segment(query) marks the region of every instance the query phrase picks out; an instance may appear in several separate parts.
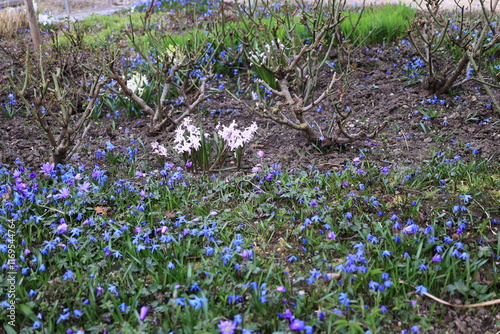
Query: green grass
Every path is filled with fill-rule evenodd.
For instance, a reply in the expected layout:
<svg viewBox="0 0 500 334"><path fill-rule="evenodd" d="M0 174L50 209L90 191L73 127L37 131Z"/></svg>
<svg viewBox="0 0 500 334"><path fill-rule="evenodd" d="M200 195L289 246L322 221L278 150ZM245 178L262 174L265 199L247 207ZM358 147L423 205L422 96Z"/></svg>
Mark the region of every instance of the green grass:
<svg viewBox="0 0 500 334"><path fill-rule="evenodd" d="M393 41L405 36L405 24L414 17L414 10L402 4L395 5L389 4L388 5L367 7L359 20L360 13L356 11L346 11L345 19L340 26L344 36L349 36L351 41L359 41L366 45ZM83 44L90 48L100 47L114 41L125 38L124 31L130 31L131 25L136 29L143 26L142 19L145 13L133 12L128 14L116 15L93 15L84 19L78 27L79 33L84 35ZM152 14L151 25L154 32L160 36L164 36L167 45L172 41L183 47L189 40L195 38L199 32L190 32L165 36L161 27L168 26L170 19L165 16L163 12L159 11ZM300 36L304 40L310 36L305 26L299 23L300 19L297 15L294 19L296 26L295 35ZM246 25L237 20L236 22L226 22L226 29L233 32L241 30L243 34L247 31ZM70 40L63 35L57 39L57 43L62 46L69 46ZM282 26L277 32L277 37L284 41L287 37ZM141 44L147 43L150 38L146 35L138 34L138 38ZM275 21L263 18L261 23L264 27ZM226 45L238 44L226 40ZM181 15L180 11L175 15Z"/></svg>
<svg viewBox="0 0 500 334"><path fill-rule="evenodd" d="M473 160L469 161L439 153L418 169L402 169L375 165L362 158L356 165L350 164L341 172L316 170L287 172L275 165L227 181L227 176L191 175L168 165L160 172L136 171L136 163L123 159L115 163L131 178L113 179L117 171L61 166L49 175L29 176L30 170L15 172L2 168L0 182L3 195L1 223L4 235L9 230L15 231L12 241L16 246L16 328L26 330L39 320L45 333L82 329L90 333L102 331L132 333L136 331L190 333L198 331L216 332L220 322L242 319L237 328L266 333L289 330L290 321L281 317L288 308L294 316L320 332L363 332L382 333L417 326L422 332L431 327L432 316L419 316L419 308L441 309L440 305L416 292L417 286L424 286L429 292L446 300L461 299L465 304L486 301L498 294L498 266L495 259L500 253L500 241L490 232L500 215L500 170L497 164ZM6 239L0 257L2 264L8 260ZM150 307L143 322L139 318L141 307ZM7 311L3 307L0 317L7 327ZM481 275L491 284L485 285L476 279ZM69 189L69 197L61 196L63 187ZM1 286L4 295L8 286L5 279ZM89 183L88 193L81 189L85 182Z"/></svg>
<svg viewBox="0 0 500 334"><path fill-rule="evenodd" d="M73 35L77 34L82 36L82 45L86 48L93 49L105 46L116 42L126 38L125 31L131 31L132 26L137 30L144 26L143 22L144 14L139 12L132 12L132 13L117 15L98 15L94 14L81 20L77 24L73 24L71 34ZM61 47L67 47L71 46L72 37L67 34L60 34L54 42ZM157 26L164 20L159 13L153 15L153 21Z"/></svg>
<svg viewBox="0 0 500 334"><path fill-rule="evenodd" d="M348 10L346 13L345 18L341 26L344 36L349 38L352 42L356 41L364 45L370 45L391 42L406 36L406 27L415 15L415 10L403 4L388 4L379 6L369 6L365 8L363 12Z"/></svg>

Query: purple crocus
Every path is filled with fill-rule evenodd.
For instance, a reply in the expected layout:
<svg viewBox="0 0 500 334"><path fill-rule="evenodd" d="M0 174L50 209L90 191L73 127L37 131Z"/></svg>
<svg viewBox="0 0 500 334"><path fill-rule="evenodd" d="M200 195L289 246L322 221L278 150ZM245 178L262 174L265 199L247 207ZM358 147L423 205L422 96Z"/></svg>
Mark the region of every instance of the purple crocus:
<svg viewBox="0 0 500 334"><path fill-rule="evenodd" d="M21 178L16 178L15 180L15 184L14 189L16 190L24 196L26 196L26 192L25 191L28 187L28 186L26 183L25 184Z"/></svg>
<svg viewBox="0 0 500 334"><path fill-rule="evenodd" d="M142 308L141 306L140 313L140 321L144 321L144 320L146 317L149 311L149 307L145 306L143 306Z"/></svg>
<svg viewBox="0 0 500 334"><path fill-rule="evenodd" d="M286 310L282 316L285 318L290 320L291 321L295 319L294 315L292 313L289 309L286 309Z"/></svg>
<svg viewBox="0 0 500 334"><path fill-rule="evenodd" d="M91 183L87 181L84 181L83 183L78 186L78 189L83 192L85 193L89 191L90 189Z"/></svg>
<svg viewBox="0 0 500 334"><path fill-rule="evenodd" d="M240 255L242 256L244 260L247 260L250 256L251 254L252 253L247 250L243 250L243 251Z"/></svg>
<svg viewBox="0 0 500 334"><path fill-rule="evenodd" d="M60 234L61 233L65 233L67 231L68 227L69 226L65 223L67 222L63 222L57 227L56 232L56 233Z"/></svg>
<svg viewBox="0 0 500 334"><path fill-rule="evenodd" d="M44 163L41 168L41 172L45 175L50 176L53 171L54 171L55 165L54 163Z"/></svg>
<svg viewBox="0 0 500 334"><path fill-rule="evenodd" d="M442 261L442 257L438 254L435 254L432 259L432 262L440 262Z"/></svg>
<svg viewBox="0 0 500 334"><path fill-rule="evenodd" d="M221 320L218 326L219 329L221 334L234 334L237 324L230 321L223 321Z"/></svg>
<svg viewBox="0 0 500 334"><path fill-rule="evenodd" d="M297 319L294 319L290 324L290 325L289 329L293 331L300 331L304 330L305 326L305 322L301 320Z"/></svg>
<svg viewBox="0 0 500 334"><path fill-rule="evenodd" d="M65 199L69 197L70 195L70 189L66 187L64 187L60 189L58 194L55 196L53 196L57 199Z"/></svg>
<svg viewBox="0 0 500 334"><path fill-rule="evenodd" d="M327 235L327 238L333 240L337 239L336 238L336 234L332 231L329 231Z"/></svg>
<svg viewBox="0 0 500 334"><path fill-rule="evenodd" d="M100 283L98 283L98 285L96 289L97 291L97 296L99 296L104 290L100 285Z"/></svg>

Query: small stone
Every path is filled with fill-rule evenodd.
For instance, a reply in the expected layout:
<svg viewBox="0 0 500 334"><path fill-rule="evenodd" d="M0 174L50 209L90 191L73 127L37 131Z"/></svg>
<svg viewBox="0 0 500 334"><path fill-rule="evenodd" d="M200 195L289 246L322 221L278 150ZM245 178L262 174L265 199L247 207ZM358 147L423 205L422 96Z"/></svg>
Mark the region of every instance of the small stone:
<svg viewBox="0 0 500 334"><path fill-rule="evenodd" d="M423 140L425 143L429 143L432 142L432 138L430 137L428 137Z"/></svg>

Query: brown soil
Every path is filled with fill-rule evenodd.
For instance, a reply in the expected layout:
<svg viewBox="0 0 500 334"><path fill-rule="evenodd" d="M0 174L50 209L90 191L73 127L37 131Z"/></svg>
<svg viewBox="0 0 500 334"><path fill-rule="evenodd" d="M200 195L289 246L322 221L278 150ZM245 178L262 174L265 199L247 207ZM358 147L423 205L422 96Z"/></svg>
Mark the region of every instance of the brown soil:
<svg viewBox="0 0 500 334"><path fill-rule="evenodd" d="M349 107L353 112L346 128L354 130L377 125L387 120L389 124L378 137L367 141L359 141L337 147L320 153L307 139L303 133L255 116L226 93L212 94L209 100L203 103L205 129L210 131L215 123L229 124L235 118L240 125L248 126L254 119L260 127L254 145L265 152L264 162L269 163L279 162L285 169L313 165L328 167L343 164L361 153L384 165L416 165L429 158L433 152L443 151L466 159L474 155L486 159L491 158L498 159L500 148L499 114L491 108L489 99L479 84L470 82L450 95L434 96L419 83L405 87L404 66L410 62L415 55L411 48L400 45L394 46L362 48L352 57L358 65L355 72L349 76L349 85L340 105L340 111ZM115 120L105 117L98 122L93 122L86 139L86 146L73 162L91 164L100 162L94 156L97 149L105 149L107 140L124 149L130 145L130 138L140 138L144 143L143 154L149 155L149 142L156 141L165 144L171 140L172 133L162 133L153 137L146 135L148 119L128 119L123 116ZM49 147L41 132L37 130L31 119L20 115L11 120L0 112L0 162L11 166L16 158L21 158L26 164L37 168L49 159ZM19 74L23 65L19 60L24 57L26 39L3 41L0 56L7 60L0 64L3 79L0 83L0 87L5 87L0 94L0 103L8 101L7 75L12 67ZM309 122L320 124L332 114L332 107L326 104L321 112L312 111ZM423 115L417 110L436 109L440 114L430 120L423 120ZM331 79L326 68L318 83L318 91ZM246 152L247 165L255 164L254 149L250 148Z"/></svg>

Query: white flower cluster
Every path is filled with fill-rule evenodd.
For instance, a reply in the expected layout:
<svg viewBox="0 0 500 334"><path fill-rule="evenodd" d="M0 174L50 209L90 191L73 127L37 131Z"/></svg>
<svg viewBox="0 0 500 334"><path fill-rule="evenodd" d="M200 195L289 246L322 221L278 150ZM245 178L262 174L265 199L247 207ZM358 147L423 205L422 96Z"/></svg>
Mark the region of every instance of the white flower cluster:
<svg viewBox="0 0 500 334"><path fill-rule="evenodd" d="M255 48L255 52L249 52L249 58L252 62L256 64L265 63L267 62L267 57L270 56L270 58L274 58L272 54L276 52L276 49L283 50L285 46L281 43L279 37L277 40L278 45L273 41L269 44L264 45L264 51L260 53L257 51L260 51L258 47Z"/></svg>
<svg viewBox="0 0 500 334"><path fill-rule="evenodd" d="M190 117L186 117L178 126L175 131L175 135L174 142L175 144L174 149L180 154L185 153L189 154L193 151L197 151L201 145L201 137L199 129L194 125L193 125Z"/></svg>
<svg viewBox="0 0 500 334"><path fill-rule="evenodd" d="M33 1L33 5L35 13L38 13L38 19L38 22L41 24L48 24L52 23L53 19L51 15L48 15L44 13L39 13L38 12L38 6L37 2Z"/></svg>
<svg viewBox="0 0 500 334"><path fill-rule="evenodd" d="M132 77L127 81L127 87L135 93L136 95L141 96L145 89L149 84L148 80L140 74L138 73L134 73Z"/></svg>
<svg viewBox="0 0 500 334"><path fill-rule="evenodd" d="M38 14L38 22L41 24L51 24L53 20L52 17L52 16L45 14Z"/></svg>
<svg viewBox="0 0 500 334"><path fill-rule="evenodd" d="M219 135L225 142L233 151L243 146L250 141L253 137L258 128L256 123L254 122L248 127L243 130L243 131L236 128L238 126L234 120L229 126L222 125L222 128L219 123L216 128Z"/></svg>
<svg viewBox="0 0 500 334"><path fill-rule="evenodd" d="M157 142L152 142L151 145L153 152L154 153L160 156L167 157L168 154L167 149L165 146L161 145Z"/></svg>

